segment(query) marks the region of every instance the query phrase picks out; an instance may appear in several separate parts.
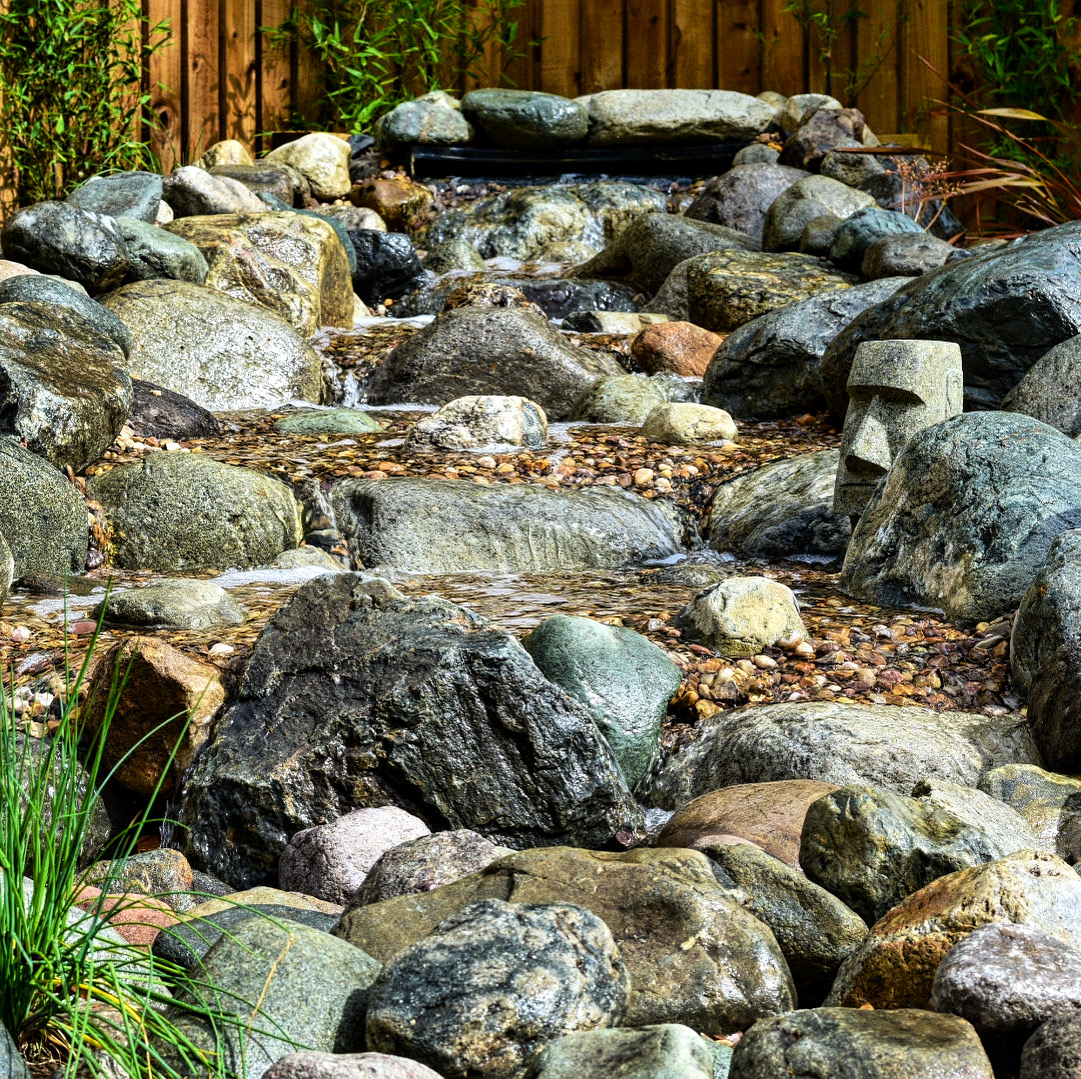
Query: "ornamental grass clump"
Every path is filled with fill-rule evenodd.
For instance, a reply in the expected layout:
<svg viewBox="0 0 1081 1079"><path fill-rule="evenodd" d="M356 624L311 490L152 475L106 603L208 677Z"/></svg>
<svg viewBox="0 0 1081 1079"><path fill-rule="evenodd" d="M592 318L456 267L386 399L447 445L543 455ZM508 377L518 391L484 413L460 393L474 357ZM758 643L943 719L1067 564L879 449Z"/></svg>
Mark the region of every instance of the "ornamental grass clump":
<svg viewBox="0 0 1081 1079"><path fill-rule="evenodd" d="M232 1073L245 1034L213 989L195 973L165 961L120 936L108 922L124 912L126 922L138 921L138 900L107 905L119 868L149 821L149 809L110 847L112 868L104 879L94 878L100 892L83 911L74 906L85 888L84 864L98 854L91 832L104 787L113 773L103 774L103 753L110 725L124 688L125 670L114 672L102 723L96 733L85 738L77 707L97 638L96 633L87 658L67 688L59 719L43 726L14 713L11 694L0 692L0 1018L37 1077L51 1074L58 1065L68 1074L141 1077L224 1076Z"/></svg>

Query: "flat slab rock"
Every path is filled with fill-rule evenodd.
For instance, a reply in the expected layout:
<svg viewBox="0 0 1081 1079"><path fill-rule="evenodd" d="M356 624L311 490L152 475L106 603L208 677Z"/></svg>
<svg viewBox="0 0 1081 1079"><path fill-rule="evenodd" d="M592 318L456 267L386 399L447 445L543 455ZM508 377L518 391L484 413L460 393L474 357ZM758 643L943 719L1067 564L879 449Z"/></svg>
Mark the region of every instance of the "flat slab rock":
<svg viewBox="0 0 1081 1079"><path fill-rule="evenodd" d="M270 619L249 660L236 704L225 714L185 780L181 801L188 858L236 886L273 879L282 850L295 832L336 818L352 809L391 804L409 809L434 827L471 828L502 844L521 847L566 842L589 846L606 844L623 826L636 827L642 818L610 751L584 708L544 678L513 636L439 597L405 598L385 582L344 573L310 581Z"/></svg>

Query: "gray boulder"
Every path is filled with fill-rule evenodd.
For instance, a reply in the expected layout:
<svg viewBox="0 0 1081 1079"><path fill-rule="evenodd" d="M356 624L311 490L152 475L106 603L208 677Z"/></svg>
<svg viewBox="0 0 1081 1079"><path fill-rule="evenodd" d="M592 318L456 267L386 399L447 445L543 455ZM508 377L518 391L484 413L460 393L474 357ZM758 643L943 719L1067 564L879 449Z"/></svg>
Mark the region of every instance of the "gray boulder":
<svg viewBox="0 0 1081 1079"><path fill-rule="evenodd" d="M381 145L400 145L416 143L428 145L451 145L471 142L473 135L473 129L458 107L452 107L443 99L428 94L418 100L400 103L377 122L376 129Z"/></svg>
<svg viewBox="0 0 1081 1079"><path fill-rule="evenodd" d="M1075 648L1065 646L1057 650L1044 662L1036 673L1030 686L1028 712L1034 738L1044 762L1051 769L1072 774L1081 773L1081 691L1081 669Z"/></svg>
<svg viewBox="0 0 1081 1079"><path fill-rule="evenodd" d="M505 444L539 448L547 443L547 420L543 409L534 402L519 396L486 395L462 397L449 402L433 414L417 421L406 436L409 449L474 449L488 445Z"/></svg>
<svg viewBox="0 0 1081 1079"><path fill-rule="evenodd" d="M206 259L196 245L159 226L130 218L119 218L115 224L126 244L131 264L125 280L129 282L159 278L187 281L199 285L204 284L209 271Z"/></svg>
<svg viewBox="0 0 1081 1079"><path fill-rule="evenodd" d="M656 763L659 756L661 727L669 701L682 684L682 671L658 646L629 628L605 625L588 618L557 615L542 622L522 642L543 675L584 705L611 747L630 786L634 787Z"/></svg>
<svg viewBox="0 0 1081 1079"><path fill-rule="evenodd" d="M349 143L346 139L329 133L316 131L307 134L274 149L265 155L265 162L283 163L297 170L309 183L312 196L319 201L330 202L347 196L351 185L349 170L351 151Z"/></svg>
<svg viewBox="0 0 1081 1079"><path fill-rule="evenodd" d="M366 1021L368 1048L409 1057L432 1066L449 1079L516 1079L537 1050L564 1034L617 1024L625 1014L629 989L628 973L607 925L591 911L566 904L513 904L491 899L470 905L442 922L431 935L390 960L372 990Z"/></svg>
<svg viewBox="0 0 1081 1079"><path fill-rule="evenodd" d="M18 210L7 218L0 233L0 245L5 259L15 260L43 273L55 274L76 282L92 293L104 292L119 284L130 268L130 255L113 219L63 202L46 201Z"/></svg>
<svg viewBox="0 0 1081 1079"><path fill-rule="evenodd" d="M918 431L906 444L871 499L852 535L840 584L848 594L886 606L916 605L943 609L952 620L974 622L995 617L1018 604L1057 534L1081 525L1081 447L1060 432L1018 413L968 413Z"/></svg>
<svg viewBox="0 0 1081 1079"><path fill-rule="evenodd" d="M827 1075L833 1079L987 1079L995 1076L977 1035L970 1024L957 1016L937 1015L920 1009L870 1010L830 1007L799 1011L757 1022L742 1038L733 1055L729 1079L773 1079L785 1075Z"/></svg>
<svg viewBox="0 0 1081 1079"><path fill-rule="evenodd" d="M293 835L280 857L278 872L279 886L284 889L298 891L333 903L351 904L371 869L385 852L401 844L430 834L428 827L417 817L395 806L352 810L331 822L305 829Z"/></svg>
<svg viewBox="0 0 1081 1079"><path fill-rule="evenodd" d="M1081 860L1081 779L1051 773L1033 764L1005 764L984 774L979 783L979 789L1010 806L1024 818L1037 836L1037 848L1055 851L1072 865Z"/></svg>
<svg viewBox="0 0 1081 1079"><path fill-rule="evenodd" d="M658 406L648 414L642 425L642 433L647 439L669 445L687 445L703 443L730 442L738 436L738 430L731 416L724 410L691 401L677 401Z"/></svg>
<svg viewBox="0 0 1081 1079"><path fill-rule="evenodd" d="M266 201L276 209L304 207L311 195L310 186L306 178L290 165L280 161L272 161L264 158L258 163L227 163L211 166L208 171L217 176L229 177L240 182L255 194Z"/></svg>
<svg viewBox="0 0 1081 1079"><path fill-rule="evenodd" d="M680 611L673 622L674 627L723 655L734 657L751 656L774 644L781 638L795 634L804 637L806 633L794 594L787 586L764 577L732 577L700 593Z"/></svg>
<svg viewBox="0 0 1081 1079"><path fill-rule="evenodd" d="M860 271L866 277L872 280L886 278L919 276L934 271L950 261L957 249L945 241L922 231L916 232L903 232L874 240L865 251Z"/></svg>
<svg viewBox="0 0 1081 1079"><path fill-rule="evenodd" d="M0 433L16 438L58 468L81 469L102 455L122 429L132 404L132 387L123 352L112 336L107 336L71 308L44 302L11 302L0 305Z"/></svg>
<svg viewBox="0 0 1081 1079"><path fill-rule="evenodd" d="M958 261L908 283L891 297L860 315L833 341L823 360L824 387L831 412L840 420L847 404L846 385L857 345L865 340L920 339L957 342L962 349L966 407L995 408L1040 357L1056 345L1081 333L1081 222L1070 222ZM1016 296L1025 295L1024 307L1017 309Z"/></svg>
<svg viewBox="0 0 1081 1079"><path fill-rule="evenodd" d="M838 227L829 254L829 259L842 268L855 272L860 271L867 249L878 239L899 234L922 234L923 230L909 217L903 214L873 206L858 210L844 219Z"/></svg>
<svg viewBox="0 0 1081 1079"><path fill-rule="evenodd" d="M324 1053L312 1051L292 1052L276 1061L264 1074L264 1079L442 1079L435 1071L416 1061L380 1053Z"/></svg>
<svg viewBox="0 0 1081 1079"><path fill-rule="evenodd" d="M402 843L384 852L374 863L352 901L356 905L376 903L402 895L427 892L480 871L508 853L508 849L496 845L469 828L439 832Z"/></svg>
<svg viewBox="0 0 1081 1079"><path fill-rule="evenodd" d="M362 566L390 565L414 573L450 573L470 571L522 572L613 567L640 560L667 557L682 549L679 528L668 508L624 491L598 488L563 492L525 484L480 486L470 482L404 478L389 484L378 480L344 480L335 485L331 499L339 527L349 539L355 562Z"/></svg>
<svg viewBox="0 0 1081 1079"><path fill-rule="evenodd" d="M14 561L14 580L32 573L60 577L83 572L86 567L88 536L85 504L76 487L62 474L41 457L22 447L13 438L0 436L0 532L5 538Z"/></svg>
<svg viewBox="0 0 1081 1079"><path fill-rule="evenodd" d="M770 419L781 416L822 411L825 406L820 363L828 345L857 315L892 295L903 282L888 279L837 290L788 304L743 324L727 336L717 350L705 374L702 390L702 402L722 408L739 418Z"/></svg>
<svg viewBox="0 0 1081 1079"><path fill-rule="evenodd" d="M3 1024L0 1024L0 1078L5 1079L31 1079L30 1072L24 1059L21 1054L17 1045Z"/></svg>
<svg viewBox="0 0 1081 1079"><path fill-rule="evenodd" d="M446 312L397 347L375 373L369 385L368 400L373 405L393 403L406 399L416 403L443 405L460 396L498 394L523 396L539 404L550 420L565 419L579 398L603 375L626 373L615 360L572 346L541 314L522 308L461 307Z"/></svg>
<svg viewBox="0 0 1081 1079"><path fill-rule="evenodd" d="M736 165L720 176L708 181L685 212L687 218L710 222L738 230L761 242L764 220L770 205L787 188L809 175L802 170L776 164L756 163Z"/></svg>
<svg viewBox="0 0 1081 1079"><path fill-rule="evenodd" d="M184 166L176 169L163 179L163 198L172 210L176 219L192 216L223 214L240 214L265 212L266 205L240 181L224 176L215 176L203 169L195 166Z"/></svg>
<svg viewBox="0 0 1081 1079"><path fill-rule="evenodd" d="M782 191L769 207L763 224L762 237L763 249L767 251L794 251L798 249L801 235L808 222L825 214L831 214L843 221L858 210L876 205L873 197L825 176L810 176L793 184Z"/></svg>
<svg viewBox="0 0 1081 1079"><path fill-rule="evenodd" d="M1018 1079L1077 1079L1079 1072L1078 1063L1081 1059L1081 1015L1073 1013L1058 1016L1042 1024L1023 1046Z"/></svg>
<svg viewBox="0 0 1081 1079"><path fill-rule="evenodd" d="M303 536L300 506L287 485L265 473L226 464L199 455L173 452L152 454L137 463L122 465L93 477L88 488L91 497L103 504L114 531L111 553L114 564L121 568L165 571L240 568L267 564L285 550L299 545Z"/></svg>
<svg viewBox="0 0 1081 1079"><path fill-rule="evenodd" d="M849 785L824 796L810 805L804 823L800 847L800 863L806 875L855 910L870 925L911 893L943 875L1006 856L1016 850L1034 847L1035 837L1024 821L1006 806L973 790L965 802L955 798L951 807L933 798L905 797L887 789L864 785ZM1007 812L1013 819L1002 825Z"/></svg>
<svg viewBox="0 0 1081 1079"><path fill-rule="evenodd" d="M208 288L185 281L151 280L125 285L103 298L103 304L119 316L132 333L130 373L184 395L205 408L220 411L249 408L271 408L293 398L321 403L326 392L319 355L281 316Z"/></svg>
<svg viewBox="0 0 1081 1079"><path fill-rule="evenodd" d="M209 581L176 579L149 583L141 587L111 592L107 601L100 604L91 611L90 617L97 618L104 614L106 624L130 628L159 627L194 630L201 630L220 625L240 625L246 620L242 609L225 589Z"/></svg>
<svg viewBox="0 0 1081 1079"><path fill-rule="evenodd" d="M69 194L65 200L68 204L81 209L117 219L121 217L135 219L150 224L155 222L162 197L162 177L157 173L134 171L92 177Z"/></svg>
<svg viewBox="0 0 1081 1079"><path fill-rule="evenodd" d="M992 923L978 928L951 948L935 972L931 1001L936 1011L958 1015L972 1024L997 1070L1016 1073L1024 1042L1046 1021L1060 1015L1077 1015L1081 1010L1081 951L1033 925Z"/></svg>
<svg viewBox="0 0 1081 1079"><path fill-rule="evenodd" d="M406 804L432 825L470 828L510 845L573 842L605 844L625 824L633 828L641 818L610 752L584 709L544 679L515 639L461 608L435 597L408 600L384 582L341 573L308 582L271 618L248 662L237 703L227 711L185 778L180 802L189 859L236 885L271 878L290 835L359 807Z"/></svg>
<svg viewBox="0 0 1081 1079"><path fill-rule="evenodd" d="M304 410L293 412L276 421L275 428L286 433L301 435L364 434L377 433L383 430L382 424L368 412L362 409L341 407L315 410Z"/></svg>
<svg viewBox="0 0 1081 1079"><path fill-rule="evenodd" d="M923 708L840 704L829 702L795 702L757 706L723 716L723 721L704 729L697 740L670 757L649 787L654 803L673 810L702 794L721 787L790 779L813 779L838 785L867 784L907 794L920 780L937 779L973 787L988 768L1020 760L1035 764L1037 755L1025 722L1014 718L995 719L964 713L939 713Z"/></svg>
<svg viewBox="0 0 1081 1079"><path fill-rule="evenodd" d="M1004 398L1001 406L1004 410L1029 415L1060 430L1072 438L1081 433L1081 335L1068 338L1053 347L1037 360L1020 381Z"/></svg>
<svg viewBox="0 0 1081 1079"><path fill-rule="evenodd" d="M642 425L653 410L666 404L667 400L661 389L650 379L642 375L621 373L599 378L576 403L569 416L571 420L608 424Z"/></svg>
<svg viewBox="0 0 1081 1079"><path fill-rule="evenodd" d="M464 116L491 142L500 147L534 150L557 147L581 141L589 130L589 115L581 103L557 95L532 91L491 88L471 91L462 98L461 109Z"/></svg>
<svg viewBox="0 0 1081 1079"><path fill-rule="evenodd" d="M865 125L863 114L856 108L836 108L836 99L832 99L823 107L814 108L790 135L783 145L779 158L779 163L815 171L825 154L840 148L857 148L877 145L877 139Z"/></svg>
<svg viewBox="0 0 1081 1079"><path fill-rule="evenodd" d="M617 1076L621 1079L715 1079L714 1058L707 1041L691 1029L678 1023L645 1026L639 1029L605 1028L566 1035L550 1043L533 1057L523 1079L589 1079L602 1076Z"/></svg>
<svg viewBox="0 0 1081 1079"><path fill-rule="evenodd" d="M779 558L796 554L842 556L849 541L851 529L848 517L832 512L833 492L839 458L837 450L821 450L768 464L720 485L715 491L705 523L705 529L711 549L747 557Z"/></svg>

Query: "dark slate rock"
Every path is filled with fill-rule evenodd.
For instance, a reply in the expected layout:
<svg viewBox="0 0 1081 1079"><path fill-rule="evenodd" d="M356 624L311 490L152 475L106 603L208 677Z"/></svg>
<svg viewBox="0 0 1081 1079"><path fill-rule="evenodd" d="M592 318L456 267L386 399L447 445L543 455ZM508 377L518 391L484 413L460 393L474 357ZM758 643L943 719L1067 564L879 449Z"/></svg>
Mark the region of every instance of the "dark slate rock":
<svg viewBox="0 0 1081 1079"><path fill-rule="evenodd" d="M131 408L132 390L125 355L113 337L101 332L71 308L43 302L13 302L0 305L0 432L24 441L27 447L57 467L80 470L102 455L120 432Z"/></svg>
<svg viewBox="0 0 1081 1079"><path fill-rule="evenodd" d="M906 797L885 789L864 785L850 785L823 796L809 807L803 826L800 848L800 863L809 879L829 890L871 924L908 895L943 875L1000 858L1033 842L1031 832L1015 843L1009 837L987 832L975 821L966 820L932 801ZM973 793L991 803L990 797Z"/></svg>
<svg viewBox="0 0 1081 1079"><path fill-rule="evenodd" d="M428 891L482 870L508 852L468 828L436 833L403 843L383 853L371 868L354 900L355 905L375 903L398 896Z"/></svg>
<svg viewBox="0 0 1081 1079"><path fill-rule="evenodd" d="M754 163L735 166L722 175L708 181L686 211L684 217L714 223L738 230L761 241L763 224L767 210L777 196L794 183L806 177L808 173L803 170L775 164Z"/></svg>
<svg viewBox="0 0 1081 1079"><path fill-rule="evenodd" d="M819 1003L825 996L843 959L864 940L868 928L860 916L828 891L788 865L750 843L728 844L715 843L698 846L722 872L717 876L724 887L729 879L734 887L733 896L752 914L771 928L788 964L801 1002L808 1006Z"/></svg>
<svg viewBox="0 0 1081 1079"><path fill-rule="evenodd" d="M935 198L922 202L912 196L913 181L902 178L901 169L910 174L914 168L925 176L933 168L926 159L907 155L902 158L885 155L876 159L882 164L878 171L869 170L863 178L857 179L853 186L871 195L881 207L906 213L933 236L945 240L955 239L964 235L965 227L946 202Z"/></svg>
<svg viewBox="0 0 1081 1079"><path fill-rule="evenodd" d="M617 1076L621 1079L723 1079L724 1073L715 1073L714 1060L709 1043L689 1027L672 1023L649 1026L638 1029L605 1028L566 1035L550 1043L533 1058L523 1079L580 1079L584 1076Z"/></svg>
<svg viewBox="0 0 1081 1079"><path fill-rule="evenodd" d="M160 227L129 218L121 218L116 221L117 228L124 240L131 260L131 267L125 278L125 282L162 278L187 281L200 285L204 284L209 271L206 259L195 244Z"/></svg>
<svg viewBox="0 0 1081 1079"><path fill-rule="evenodd" d="M86 506L77 488L43 458L22 447L13 438L0 436L0 531L7 541L14 559L14 576L16 580L30 574L63 577L85 571L88 545Z"/></svg>
<svg viewBox="0 0 1081 1079"><path fill-rule="evenodd" d="M1028 715L1034 738L1044 762L1050 769L1071 774L1081 771L1081 665L1076 648L1070 645L1062 645L1048 656L1034 674L1029 689Z"/></svg>
<svg viewBox="0 0 1081 1079"><path fill-rule="evenodd" d="M118 316L98 302L55 278L44 275L22 274L0 281L0 304L19 302L54 304L74 311L97 332L111 338L127 358L131 348L131 335L129 329Z"/></svg>
<svg viewBox="0 0 1081 1079"><path fill-rule="evenodd" d="M602 375L626 373L615 360L573 346L540 314L527 309L465 307L448 311L398 346L375 372L368 389L368 401L374 405L408 402L442 405L464 395L502 394L526 397L542 406L551 422L565 418L583 393Z"/></svg>
<svg viewBox="0 0 1081 1079"><path fill-rule="evenodd" d="M449 1079L510 1079L519 1076L534 1053L563 1034L617 1024L626 1012L629 976L607 925L591 911L567 904L512 904L493 899L474 903L442 922L435 932L389 962L371 991L366 1024L369 1049L418 1059Z"/></svg>
<svg viewBox="0 0 1081 1079"><path fill-rule="evenodd" d="M125 172L104 176L95 177L78 187L65 199L66 203L81 209L114 218L127 217L151 224L155 222L162 196L162 178L159 174L147 172Z"/></svg>
<svg viewBox="0 0 1081 1079"><path fill-rule="evenodd" d="M424 98L413 101L403 102L379 119L375 127L381 145L407 144L416 143L431 145L450 145L470 142L473 137L473 129L459 109L441 100Z"/></svg>
<svg viewBox="0 0 1081 1079"><path fill-rule="evenodd" d="M1081 1014L1075 1012L1055 1017L1042 1024L1023 1046L1018 1079L1079 1079L1081 1075Z"/></svg>
<svg viewBox="0 0 1081 1079"><path fill-rule="evenodd" d="M220 424L213 414L183 395L149 381L132 378L133 400L128 422L137 436L179 440L212 437L220 433Z"/></svg>
<svg viewBox="0 0 1081 1079"><path fill-rule="evenodd" d="M388 483L378 480L341 480L333 489L332 502L339 528L349 539L355 562L362 566L389 565L416 573L493 572L541 572L546 570L615 567L634 561L666 558L682 549L680 527L669 508L627 492L596 487L590 490L554 491L527 484L479 486L467 480L443 481L408 477Z"/></svg>
<svg viewBox="0 0 1081 1079"><path fill-rule="evenodd" d="M464 116L491 142L500 147L535 150L556 147L578 142L586 136L589 126L588 112L580 102L553 94L522 90L487 88L469 92L462 98L461 109Z"/></svg>
<svg viewBox="0 0 1081 1079"><path fill-rule="evenodd" d="M780 1076L827 1076L831 1079L970 1079L992 1079L993 1072L972 1025L956 1016L937 1015L920 1009L870 1010L831 1007L799 1011L760 1021L745 1032L733 1055L729 1079L776 1079Z"/></svg>
<svg viewBox="0 0 1081 1079"><path fill-rule="evenodd" d="M824 387L830 411L840 422L847 406L847 380L857 345L865 340L896 339L925 339L957 342L962 349L966 407L994 408L1048 349L1081 332L1081 222L1072 222L1039 232L984 254L950 263L938 270L906 284L890 298L859 315L831 344L823 360Z"/></svg>
<svg viewBox="0 0 1081 1079"><path fill-rule="evenodd" d="M702 402L726 410L739 420L754 417L762 419L821 411L825 408L820 363L828 345L857 315L891 296L904 282L884 280L835 291L780 307L735 329L719 346L706 372L702 389Z"/></svg>
<svg viewBox="0 0 1081 1079"><path fill-rule="evenodd" d="M303 188L310 194L310 187L299 172L284 162L264 160L252 165L240 164L215 165L208 170L212 175L229 177L242 183L260 197L270 194L283 203L285 209L292 209L298 200L298 195L303 198Z"/></svg>
<svg viewBox="0 0 1081 1079"><path fill-rule="evenodd" d="M301 588L271 619L255 646L244 675L238 702L224 715L185 779L181 801L189 859L232 883L245 885L273 878L280 853L294 833L364 806L399 804L435 826L468 827L511 846L565 842L603 845L624 825L635 826L641 817L609 751L583 708L543 678L515 639L461 608L435 597L408 600L384 582L341 573L314 580Z"/></svg>
<svg viewBox="0 0 1081 1079"><path fill-rule="evenodd" d="M1002 409L1031 416L1060 430L1071 437L1081 434L1081 334L1067 339L1049 350L1039 359L1002 401Z"/></svg>
<svg viewBox="0 0 1081 1079"><path fill-rule="evenodd" d="M641 634L622 626L608 626L588 618L557 615L542 622L524 638L523 644L544 676L561 687L586 707L611 747L629 783L633 788L659 758L661 725L667 713L668 702L682 684L682 672L660 648Z"/></svg>
<svg viewBox="0 0 1081 1079"><path fill-rule="evenodd" d="M407 235L370 229L349 230L348 235L356 258L356 268L353 272L353 289L367 305L374 306L389 298L396 300L416 288L424 279L424 272L412 242Z"/></svg>
<svg viewBox="0 0 1081 1079"><path fill-rule="evenodd" d="M870 133L866 126L863 114L856 108L836 108L820 107L800 124L784 143L778 160L780 164L817 172L822 159L826 154L839 148L858 148L864 145Z"/></svg>
<svg viewBox="0 0 1081 1079"><path fill-rule="evenodd" d="M931 1001L936 1011L958 1015L972 1023L997 1071L1016 1074L1024 1042L1045 1021L1059 1015L1081 1013L1081 952L1034 925L993 923L979 928L952 947L936 970Z"/></svg>
<svg viewBox="0 0 1081 1079"><path fill-rule="evenodd" d="M877 207L869 207L855 212L838 226L829 254L830 260L842 268L856 272L861 269L865 253L872 243L885 236L903 233L923 233L921 227L907 215Z"/></svg>
<svg viewBox="0 0 1081 1079"><path fill-rule="evenodd" d="M845 561L841 584L847 594L885 606L915 605L943 609L952 620L973 622L994 618L1018 604L1058 533L1081 526L1081 448L1062 433L1028 417L1009 413L968 413L924 429L911 438L876 491L855 528Z"/></svg>
<svg viewBox="0 0 1081 1079"><path fill-rule="evenodd" d="M282 921L296 923L327 933L339 921L339 916L314 910L277 904L248 904L227 908L214 914L184 920L162 931L155 939L152 949L154 955L190 970L196 970L208 951L226 933L234 933L239 926L254 919Z"/></svg>
<svg viewBox="0 0 1081 1079"><path fill-rule="evenodd" d="M873 280L898 276L907 277L923 275L939 268L952 258L956 249L941 239L920 230L916 232L904 232L878 238L867 247L860 270L863 275Z"/></svg>
<svg viewBox="0 0 1081 1079"><path fill-rule="evenodd" d="M76 282L92 293L106 291L119 285L131 267L130 258L124 241L112 218L60 202L46 201L19 210L7 218L0 233L0 247L5 258L20 262L43 273L56 274Z"/></svg>
<svg viewBox="0 0 1081 1079"><path fill-rule="evenodd" d="M4 1025L0 1024L0 1079L31 1079L29 1070L14 1041Z"/></svg>

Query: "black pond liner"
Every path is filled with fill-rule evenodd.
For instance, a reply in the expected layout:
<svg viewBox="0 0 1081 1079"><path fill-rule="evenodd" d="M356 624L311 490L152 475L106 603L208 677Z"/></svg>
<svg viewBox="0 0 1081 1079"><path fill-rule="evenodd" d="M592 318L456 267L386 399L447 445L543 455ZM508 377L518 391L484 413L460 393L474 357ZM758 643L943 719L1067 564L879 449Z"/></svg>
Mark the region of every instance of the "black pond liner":
<svg viewBox="0 0 1081 1079"><path fill-rule="evenodd" d="M717 175L729 169L736 153L747 144L734 142L700 145L680 145L655 148L628 145L622 146L583 148L564 147L541 152L517 151L486 147L413 145L407 148L409 172L416 178L471 177L497 178L603 174L623 176Z"/></svg>

